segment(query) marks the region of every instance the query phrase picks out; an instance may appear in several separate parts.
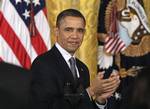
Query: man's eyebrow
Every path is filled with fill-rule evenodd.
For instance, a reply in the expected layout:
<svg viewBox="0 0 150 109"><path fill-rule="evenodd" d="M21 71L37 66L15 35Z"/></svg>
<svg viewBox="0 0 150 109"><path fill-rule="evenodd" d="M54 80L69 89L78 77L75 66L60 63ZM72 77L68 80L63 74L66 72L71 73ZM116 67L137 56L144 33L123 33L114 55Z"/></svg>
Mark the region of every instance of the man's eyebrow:
<svg viewBox="0 0 150 109"><path fill-rule="evenodd" d="M73 27L66 27L64 28L68 28L75 29Z"/></svg>
<svg viewBox="0 0 150 109"><path fill-rule="evenodd" d="M81 29L85 30L85 28L80 28L82 27L77 28L71 27L66 27L64 28L76 29Z"/></svg>
<svg viewBox="0 0 150 109"><path fill-rule="evenodd" d="M76 28L70 27L66 27L63 29L67 30L68 29L72 30Z"/></svg>

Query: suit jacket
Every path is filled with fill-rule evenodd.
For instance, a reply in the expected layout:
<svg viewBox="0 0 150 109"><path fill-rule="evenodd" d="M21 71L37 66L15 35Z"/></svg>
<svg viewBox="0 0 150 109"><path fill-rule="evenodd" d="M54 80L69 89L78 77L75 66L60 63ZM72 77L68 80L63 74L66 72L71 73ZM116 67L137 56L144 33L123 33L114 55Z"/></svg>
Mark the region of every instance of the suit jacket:
<svg viewBox="0 0 150 109"><path fill-rule="evenodd" d="M68 83L72 84L72 87L70 88L74 88L74 85L73 76L69 67L59 51L58 50L54 45L51 50L40 56L35 59L32 65L32 82L31 87L32 101L31 101L33 109L84 109L82 108L88 109L92 109L97 108L93 102L90 99L85 89L90 85L90 80L88 68L86 67L84 63L83 63L77 59L76 60L77 66L80 76L79 82L82 86L83 90L82 91L84 94L85 95L81 97L80 102L75 105L73 105L65 99L64 94L65 93L64 88L65 84ZM75 98L74 96L73 99Z"/></svg>
<svg viewBox="0 0 150 109"><path fill-rule="evenodd" d="M22 68L14 65L2 62L0 64L0 109L29 109L29 90L30 86L31 74L28 70Z"/></svg>

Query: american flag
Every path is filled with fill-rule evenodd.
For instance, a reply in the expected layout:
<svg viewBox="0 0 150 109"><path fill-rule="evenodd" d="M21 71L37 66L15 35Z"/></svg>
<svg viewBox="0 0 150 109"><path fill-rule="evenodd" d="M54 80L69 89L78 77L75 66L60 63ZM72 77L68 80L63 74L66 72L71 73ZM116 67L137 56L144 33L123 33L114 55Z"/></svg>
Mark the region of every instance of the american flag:
<svg viewBox="0 0 150 109"><path fill-rule="evenodd" d="M119 30L117 22L117 7L115 2L113 2L112 5L112 13L110 15L110 25L107 37L106 36L104 47L105 52L111 54L115 54L119 53L119 52L124 50L126 47L125 43L121 39L118 32Z"/></svg>
<svg viewBox="0 0 150 109"><path fill-rule="evenodd" d="M50 49L51 44L50 43L50 30L47 19L46 14L46 7L45 0L2 0L2 4L0 12L0 60L10 63L29 69L34 59L39 55L45 52Z"/></svg>

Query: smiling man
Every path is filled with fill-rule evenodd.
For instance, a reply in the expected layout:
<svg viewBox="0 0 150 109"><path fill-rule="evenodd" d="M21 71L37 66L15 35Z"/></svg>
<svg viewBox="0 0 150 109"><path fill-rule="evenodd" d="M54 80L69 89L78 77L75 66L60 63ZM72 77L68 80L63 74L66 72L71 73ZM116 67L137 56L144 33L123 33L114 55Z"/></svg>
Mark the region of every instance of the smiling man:
<svg viewBox="0 0 150 109"><path fill-rule="evenodd" d="M86 23L84 16L77 10L73 9L68 9L63 11L59 14L57 18L55 31L57 40L55 44L51 49L51 50L37 57L34 61L32 65L32 82L31 86L32 102L32 109L105 109L106 99L111 96L119 85L120 81L118 76L112 74L110 78L106 79L102 79L103 75L99 73L90 85L90 80L89 71L85 64L75 57L75 53L82 43L85 31L85 27Z"/></svg>
<svg viewBox="0 0 150 109"><path fill-rule="evenodd" d="M63 19L63 20L60 21L61 25L58 22L56 30L57 41L60 45L62 47L72 55L74 55L75 51L79 48L83 40L83 36L85 32L85 20L79 17L75 17L69 16L68 17Z"/></svg>

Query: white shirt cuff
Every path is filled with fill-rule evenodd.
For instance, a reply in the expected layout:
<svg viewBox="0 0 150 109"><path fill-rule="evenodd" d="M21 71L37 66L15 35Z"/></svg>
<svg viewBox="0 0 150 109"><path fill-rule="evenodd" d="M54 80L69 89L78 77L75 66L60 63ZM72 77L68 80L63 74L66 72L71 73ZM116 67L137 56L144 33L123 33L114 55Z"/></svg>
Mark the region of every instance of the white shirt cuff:
<svg viewBox="0 0 150 109"><path fill-rule="evenodd" d="M96 104L99 109L104 109L107 104L107 100L106 103L103 105L99 104L95 101Z"/></svg>

